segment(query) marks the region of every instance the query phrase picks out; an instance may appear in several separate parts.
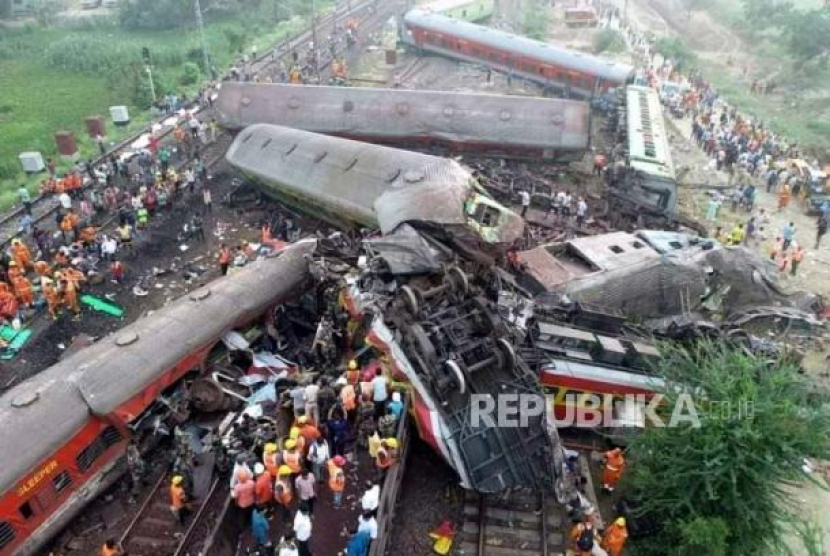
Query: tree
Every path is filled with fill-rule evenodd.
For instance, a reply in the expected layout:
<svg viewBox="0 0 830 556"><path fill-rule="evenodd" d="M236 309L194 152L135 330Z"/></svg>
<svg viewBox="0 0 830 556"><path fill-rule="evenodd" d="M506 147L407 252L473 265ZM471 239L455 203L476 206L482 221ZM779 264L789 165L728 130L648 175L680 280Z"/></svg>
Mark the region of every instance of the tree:
<svg viewBox="0 0 830 556"><path fill-rule="evenodd" d="M781 0L742 0L746 17L749 22L758 29L766 28L780 25L785 17L793 10L793 6L792 2Z"/></svg>
<svg viewBox="0 0 830 556"><path fill-rule="evenodd" d="M680 70L694 64L696 60L696 54L689 48L687 44L677 37L672 38L662 37L655 42L654 48L656 52L673 61L676 69Z"/></svg>
<svg viewBox="0 0 830 556"><path fill-rule="evenodd" d="M630 473L623 483L628 495L640 500L643 514L657 516L664 525L659 533L640 542L636 554L666 554L666 547L672 547L671 554L707 556L771 554L782 548L783 530L795 517L788 487L810 478L803 470L803 457L826 459L830 454L830 410L809 393L809 386L801 380L796 364L786 360L772 362L735 347L719 343L704 343L694 348L667 347L659 369L666 382L663 392L668 408L673 408L681 395L691 395L700 426L652 427L635 439L629 449Z"/></svg>
<svg viewBox="0 0 830 556"><path fill-rule="evenodd" d="M830 56L830 11L823 9L806 11L791 11L784 20L784 33L788 50L793 57L802 65L817 58Z"/></svg>

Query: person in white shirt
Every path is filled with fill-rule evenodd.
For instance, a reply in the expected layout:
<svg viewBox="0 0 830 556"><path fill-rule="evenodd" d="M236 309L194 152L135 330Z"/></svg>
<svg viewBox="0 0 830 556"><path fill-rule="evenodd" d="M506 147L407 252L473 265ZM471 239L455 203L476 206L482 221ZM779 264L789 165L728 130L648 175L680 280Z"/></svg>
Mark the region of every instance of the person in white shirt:
<svg viewBox="0 0 830 556"><path fill-rule="evenodd" d="M324 481L323 470L330 457L330 450L327 442L321 434L309 448L308 459L312 465L312 472L320 484Z"/></svg>
<svg viewBox="0 0 830 556"><path fill-rule="evenodd" d="M64 192L60 194L59 199L60 204L64 211L68 210L72 208L72 200L68 193Z"/></svg>
<svg viewBox="0 0 830 556"><path fill-rule="evenodd" d="M524 190L519 192L522 208L521 215L524 219L531 202L531 197L528 191Z"/></svg>
<svg viewBox="0 0 830 556"><path fill-rule="evenodd" d="M364 513L374 516L379 505L380 485L374 484L361 496L361 507Z"/></svg>
<svg viewBox="0 0 830 556"><path fill-rule="evenodd" d="M382 375L382 371L379 367L376 371L376 376L372 379L373 400L375 408L375 420L380 419L385 413L385 409L388 398L388 383L386 377Z"/></svg>
<svg viewBox="0 0 830 556"><path fill-rule="evenodd" d="M585 223L586 218L588 209L588 205L582 197L579 197L576 208L576 222L578 227L583 227Z"/></svg>
<svg viewBox="0 0 830 556"><path fill-rule="evenodd" d="M358 526L357 531L360 532L365 531L369 533L371 540L376 540L378 535L378 531L376 519L369 513L365 513L358 517Z"/></svg>
<svg viewBox="0 0 830 556"><path fill-rule="evenodd" d="M309 546L310 539L312 532L312 523L308 514L301 508L299 508L296 513L293 525L293 528L296 535L298 552L300 556L310 556L311 554Z"/></svg>
<svg viewBox="0 0 830 556"><path fill-rule="evenodd" d="M309 417L318 426L320 422L319 408L317 402L317 398L319 390L319 386L315 383L310 383L305 388L304 394L305 400L305 415Z"/></svg>
<svg viewBox="0 0 830 556"><path fill-rule="evenodd" d="M295 539L294 533L289 531L285 535L283 539L277 547L276 556L299 556L299 553Z"/></svg>

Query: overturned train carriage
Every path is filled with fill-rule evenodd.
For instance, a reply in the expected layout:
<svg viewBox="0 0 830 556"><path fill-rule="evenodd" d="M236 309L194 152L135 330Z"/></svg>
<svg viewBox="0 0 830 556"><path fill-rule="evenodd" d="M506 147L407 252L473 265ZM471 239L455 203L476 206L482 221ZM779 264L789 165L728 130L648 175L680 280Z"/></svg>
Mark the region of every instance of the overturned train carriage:
<svg viewBox="0 0 830 556"><path fill-rule="evenodd" d="M231 129L239 129L248 125L266 123L383 144L436 146L452 150L508 157L567 162L580 159L590 144L590 106L585 102L557 99L436 91L243 83L225 83L220 90L216 106L220 124Z"/></svg>
<svg viewBox="0 0 830 556"><path fill-rule="evenodd" d="M237 137L225 155L229 163L261 187L265 193L300 210L312 211L336 225L378 227L386 235L405 223L423 223L440 227L448 233L464 239L472 238L492 245L510 245L522 237L524 222L519 216L487 196L471 174L454 160L313 133L275 125L258 124L247 127Z"/></svg>
<svg viewBox="0 0 830 556"><path fill-rule="evenodd" d="M144 418L155 402L189 371L198 370L212 348L226 331L252 322L270 308L298 294L309 282L308 264L303 255L313 252L313 241L288 248L279 258L260 261L245 267L232 277L216 280L58 363L0 396L0 523L0 556L32 555L117 478L128 441L136 436Z"/></svg>

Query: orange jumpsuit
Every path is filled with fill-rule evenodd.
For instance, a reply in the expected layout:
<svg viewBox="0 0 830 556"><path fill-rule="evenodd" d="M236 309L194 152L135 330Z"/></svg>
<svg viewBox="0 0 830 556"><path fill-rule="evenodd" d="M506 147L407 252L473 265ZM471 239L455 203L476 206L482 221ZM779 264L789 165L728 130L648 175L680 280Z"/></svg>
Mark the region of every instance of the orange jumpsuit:
<svg viewBox="0 0 830 556"><path fill-rule="evenodd" d="M76 269L71 267L67 267L63 272L63 277L72 282L74 286L76 291L80 291L82 283L86 282L86 276L80 271Z"/></svg>
<svg viewBox="0 0 830 556"><path fill-rule="evenodd" d="M607 551L610 556L621 556L623 551L624 546L627 540L628 536L627 528L623 525L618 525L614 523L607 528L602 539L601 547Z"/></svg>
<svg viewBox="0 0 830 556"><path fill-rule="evenodd" d="M23 275L19 267L15 263L8 268L7 275L9 282L13 282L19 276Z"/></svg>
<svg viewBox="0 0 830 556"><path fill-rule="evenodd" d="M49 312L54 319L57 319L61 303L60 295L52 282L43 283L42 290L47 303Z"/></svg>
<svg viewBox="0 0 830 556"><path fill-rule="evenodd" d="M51 274L51 270L48 263L41 260L34 263L34 269L37 275L41 277L45 276L49 276Z"/></svg>
<svg viewBox="0 0 830 556"><path fill-rule="evenodd" d="M33 305L34 301L32 285L30 281L24 276L19 276L14 280L13 285L18 301L22 304L29 306Z"/></svg>
<svg viewBox="0 0 830 556"><path fill-rule="evenodd" d="M75 283L72 279L65 278L62 280L63 302L76 316L80 316L81 310L79 305L77 291Z"/></svg>
<svg viewBox="0 0 830 556"><path fill-rule="evenodd" d="M290 476L288 475L282 475L275 481L274 494L274 499L280 504L287 508L289 507L293 499L293 493Z"/></svg>
<svg viewBox="0 0 830 556"><path fill-rule="evenodd" d="M783 184L779 192L778 197L778 209L779 211L787 207L789 203L790 199L790 188L788 184Z"/></svg>
<svg viewBox="0 0 830 556"><path fill-rule="evenodd" d="M4 282L0 282L0 316L7 318L12 318L16 316L18 311L18 302L14 295L9 290L8 284Z"/></svg>
<svg viewBox="0 0 830 556"><path fill-rule="evenodd" d="M580 550L576 545L577 541L580 537L585 529L589 525L585 523L577 523L572 529L569 536L572 544L573 552L575 556L592 556L592 550Z"/></svg>
<svg viewBox="0 0 830 556"><path fill-rule="evenodd" d="M18 240L18 241L13 247L13 257L19 268L24 271L32 265L30 251L25 244Z"/></svg>
<svg viewBox="0 0 830 556"><path fill-rule="evenodd" d="M607 490L613 490L616 486L622 474L625 465L625 461L621 449L617 448L604 453L605 463L603 474L603 487Z"/></svg>

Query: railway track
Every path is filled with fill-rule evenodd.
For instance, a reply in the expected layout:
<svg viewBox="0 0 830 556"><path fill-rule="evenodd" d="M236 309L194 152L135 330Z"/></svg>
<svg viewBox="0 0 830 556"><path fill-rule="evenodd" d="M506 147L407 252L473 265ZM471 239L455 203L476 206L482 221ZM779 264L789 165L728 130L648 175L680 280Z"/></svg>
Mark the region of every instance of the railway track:
<svg viewBox="0 0 830 556"><path fill-rule="evenodd" d="M469 493L464 506L464 524L459 536L460 540L460 553L466 555L487 556L565 556L565 532L564 513L561 506L552 497L548 497L543 493L517 492L505 497Z"/></svg>
<svg viewBox="0 0 830 556"><path fill-rule="evenodd" d="M319 34L325 36L326 28L345 23L352 16L359 21L363 31L358 42L359 47L365 40L365 35L391 12L391 8L384 4L384 9L374 9L375 5L379 5L378 0L367 0L353 6L351 10L343 9L336 9L319 18L317 22ZM306 50L313 32L308 29L278 44L252 62L251 69L255 72L265 71L270 65L276 64L277 60L295 51L301 53ZM162 141L170 135L178 122L178 118L166 115L109 149L106 154L93 159L93 164L97 167L112 154L135 153L131 145L143 135L149 132L153 124L162 126L157 132ZM44 229L52 229L42 224L53 218L59 207L58 200L54 195L34 197L31 207L34 224ZM0 216L0 247L5 247L20 233L21 221L24 211L21 206ZM320 58L320 67L321 71L329 67L333 59L328 51L323 49ZM211 109L200 110L197 106L191 104L189 108L199 110L196 115L202 122L214 115ZM93 183L85 175L83 189L87 188ZM346 49L344 44L337 54L342 54ZM395 1L387 4L393 6Z"/></svg>
<svg viewBox="0 0 830 556"><path fill-rule="evenodd" d="M205 540L209 538L217 524L219 515L228 493L223 482L216 478L212 480L208 493L191 508L192 512L186 519L184 525L180 525L175 519L170 509L169 487L170 475L164 472L159 478L119 540L131 556L195 556L200 553Z"/></svg>

